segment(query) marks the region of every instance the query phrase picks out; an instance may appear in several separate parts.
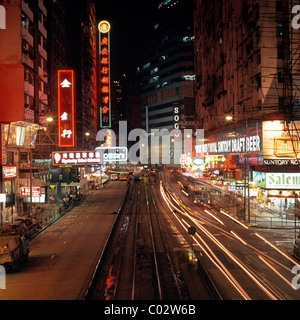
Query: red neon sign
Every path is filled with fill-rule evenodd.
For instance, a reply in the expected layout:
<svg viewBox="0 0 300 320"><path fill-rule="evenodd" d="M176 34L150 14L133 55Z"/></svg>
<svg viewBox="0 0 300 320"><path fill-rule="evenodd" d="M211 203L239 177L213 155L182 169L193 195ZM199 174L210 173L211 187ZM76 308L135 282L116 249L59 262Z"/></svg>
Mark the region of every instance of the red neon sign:
<svg viewBox="0 0 300 320"><path fill-rule="evenodd" d="M58 109L59 143L59 147L74 147L75 143L75 116L74 93L74 70L58 70Z"/></svg>
<svg viewBox="0 0 300 320"><path fill-rule="evenodd" d="M101 97L100 102L101 100L100 109L100 128L111 128L111 112L110 89L110 31L109 33L110 28L110 24L106 21L101 21L98 26L99 30L99 48L100 60L99 58L100 64L100 93Z"/></svg>

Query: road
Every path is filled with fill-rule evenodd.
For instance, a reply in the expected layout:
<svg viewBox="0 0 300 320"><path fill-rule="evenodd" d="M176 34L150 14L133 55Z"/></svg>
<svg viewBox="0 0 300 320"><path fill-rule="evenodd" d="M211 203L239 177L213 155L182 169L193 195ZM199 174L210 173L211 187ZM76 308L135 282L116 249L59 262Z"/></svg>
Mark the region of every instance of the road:
<svg viewBox="0 0 300 320"><path fill-rule="evenodd" d="M222 295L225 300L239 299L252 300L300 300L300 290L295 290L292 286L292 281L295 276L291 269L300 263L275 242L274 232L252 228L236 220L225 212L218 211L208 206L200 208L191 203L180 191L177 187L178 183L174 177L167 173L165 182L166 188L161 188L161 192L169 206L169 210L173 216L186 230L190 226L195 226L197 230L194 240L194 247L202 263L209 272Z"/></svg>
<svg viewBox="0 0 300 320"><path fill-rule="evenodd" d="M0 300L73 300L82 299L88 287L96 266L116 217L112 212L118 211L125 196L127 191L127 186L126 182L111 182L107 187L101 190L95 190L89 197L89 198L74 208L31 241L30 248L29 260L21 271L14 273L8 273L6 276L6 290L0 290Z"/></svg>

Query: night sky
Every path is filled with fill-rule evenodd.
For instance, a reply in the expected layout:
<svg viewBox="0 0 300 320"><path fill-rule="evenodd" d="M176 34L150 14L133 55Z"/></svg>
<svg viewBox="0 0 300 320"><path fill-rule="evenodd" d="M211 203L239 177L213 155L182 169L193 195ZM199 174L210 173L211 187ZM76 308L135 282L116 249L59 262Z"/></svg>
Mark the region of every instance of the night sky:
<svg viewBox="0 0 300 320"><path fill-rule="evenodd" d="M149 14L149 9L157 2L154 0L130 0L126 1L122 0L116 0L106 1L96 0L97 20L108 20L111 24L111 41L112 67L114 76L117 77L123 73L126 73L131 70L136 70L136 68L140 66L139 55L139 42L142 36L141 31L141 24L145 17Z"/></svg>

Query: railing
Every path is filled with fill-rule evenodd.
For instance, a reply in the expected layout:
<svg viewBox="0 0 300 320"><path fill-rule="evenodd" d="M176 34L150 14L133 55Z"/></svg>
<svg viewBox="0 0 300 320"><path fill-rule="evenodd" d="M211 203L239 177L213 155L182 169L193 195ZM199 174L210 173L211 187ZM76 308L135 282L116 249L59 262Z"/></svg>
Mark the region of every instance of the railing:
<svg viewBox="0 0 300 320"><path fill-rule="evenodd" d="M296 258L300 260L300 239L296 239L294 242L294 254Z"/></svg>

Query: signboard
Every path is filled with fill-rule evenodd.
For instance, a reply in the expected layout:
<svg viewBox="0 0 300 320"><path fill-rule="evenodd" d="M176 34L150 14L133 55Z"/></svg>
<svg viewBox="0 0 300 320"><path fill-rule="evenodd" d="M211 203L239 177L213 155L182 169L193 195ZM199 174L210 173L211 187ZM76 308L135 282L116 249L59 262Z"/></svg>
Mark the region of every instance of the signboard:
<svg viewBox="0 0 300 320"><path fill-rule="evenodd" d="M167 99L172 98L178 97L179 93L179 88L173 88L171 89L167 89L162 91L160 90L153 94L147 97L147 102L149 105L153 103L159 103Z"/></svg>
<svg viewBox="0 0 300 320"><path fill-rule="evenodd" d="M26 197L30 197L30 187L20 187L20 195ZM41 192L40 187L32 187L32 197L39 197L41 196Z"/></svg>
<svg viewBox="0 0 300 320"><path fill-rule="evenodd" d="M2 179L5 180L16 179L17 177L17 167L14 165L11 165L7 166L2 166Z"/></svg>
<svg viewBox="0 0 300 320"><path fill-rule="evenodd" d="M100 165L107 162L118 162L127 161L128 151L126 147L99 147L95 150L87 151L58 151L52 152L52 166L79 166Z"/></svg>
<svg viewBox="0 0 300 320"><path fill-rule="evenodd" d="M15 0L13 1L0 1L0 42L1 46L0 55L0 97L1 105L0 122L5 123L16 121L24 121L24 68L22 65L22 40L21 15L22 0Z"/></svg>
<svg viewBox="0 0 300 320"><path fill-rule="evenodd" d="M300 143L299 139L300 121L295 121L285 124L284 121L263 121L263 153L264 165L299 165L300 153Z"/></svg>
<svg viewBox="0 0 300 320"><path fill-rule="evenodd" d="M223 155L227 156L229 154L240 155L240 159L243 159L246 154L249 162L254 165L261 163L261 158L263 141L262 134L262 122L256 122L254 123L249 123L247 126L245 125L223 130L212 134L205 135L205 144L200 144L195 146L197 153L205 153L211 155Z"/></svg>
<svg viewBox="0 0 300 320"><path fill-rule="evenodd" d="M93 150L91 151L58 151L52 152L52 165L55 166L79 166L98 165L102 163L102 156L100 151L97 151Z"/></svg>
<svg viewBox="0 0 300 320"><path fill-rule="evenodd" d="M100 60L99 58L100 72L100 128L111 128L111 92L110 69L110 26L109 22L105 21L101 21L98 26L99 32L99 52Z"/></svg>
<svg viewBox="0 0 300 320"><path fill-rule="evenodd" d="M173 117L174 125L174 129L179 129L180 113L180 106L178 105L174 105L173 108Z"/></svg>
<svg viewBox="0 0 300 320"><path fill-rule="evenodd" d="M266 189L276 189L295 190L299 190L300 188L300 172L295 173L285 172L283 173L266 173Z"/></svg>
<svg viewBox="0 0 300 320"><path fill-rule="evenodd" d="M101 152L103 155L103 163L108 162L120 162L127 161L128 153L128 151L126 147L97 147L96 150L101 151Z"/></svg>
<svg viewBox="0 0 300 320"><path fill-rule="evenodd" d="M75 143L75 113L74 90L74 70L58 70L58 110L59 142L59 147L74 147Z"/></svg>

